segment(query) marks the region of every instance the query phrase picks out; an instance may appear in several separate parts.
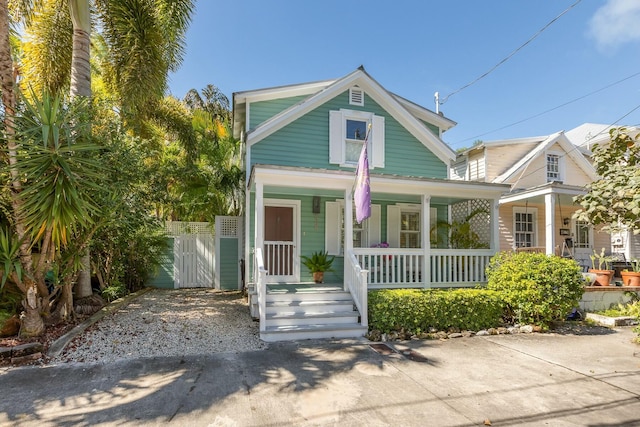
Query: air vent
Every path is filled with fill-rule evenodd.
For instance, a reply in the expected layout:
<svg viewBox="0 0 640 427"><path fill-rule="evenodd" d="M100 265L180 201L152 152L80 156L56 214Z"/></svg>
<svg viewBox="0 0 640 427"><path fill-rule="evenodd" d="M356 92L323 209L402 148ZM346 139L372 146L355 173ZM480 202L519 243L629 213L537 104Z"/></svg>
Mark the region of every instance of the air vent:
<svg viewBox="0 0 640 427"><path fill-rule="evenodd" d="M349 96L349 103L352 105L364 106L364 91L357 87L355 87L350 89Z"/></svg>

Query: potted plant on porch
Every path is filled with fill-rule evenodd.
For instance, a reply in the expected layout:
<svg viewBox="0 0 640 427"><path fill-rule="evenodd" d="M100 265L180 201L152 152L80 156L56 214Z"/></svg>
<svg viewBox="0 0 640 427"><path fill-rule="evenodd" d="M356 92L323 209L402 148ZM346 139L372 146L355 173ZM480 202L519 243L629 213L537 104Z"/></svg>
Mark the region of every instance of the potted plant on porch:
<svg viewBox="0 0 640 427"><path fill-rule="evenodd" d="M611 270L611 257L606 255L605 254L605 250L604 246L599 254L594 250L594 254L590 256L592 263L592 267L588 272L596 275L594 286L609 286L615 270ZM596 269L596 260L598 261L597 263L598 267Z"/></svg>
<svg viewBox="0 0 640 427"><path fill-rule="evenodd" d="M328 256L328 252L317 251L312 254L311 257L303 256L301 257L303 265L308 268L312 274L315 283L323 283L324 272L333 271L331 267L335 257L331 256L331 257Z"/></svg>
<svg viewBox="0 0 640 427"><path fill-rule="evenodd" d="M632 272L627 269L620 272L624 286L633 286L640 287L640 259L634 259L629 262L632 268Z"/></svg>

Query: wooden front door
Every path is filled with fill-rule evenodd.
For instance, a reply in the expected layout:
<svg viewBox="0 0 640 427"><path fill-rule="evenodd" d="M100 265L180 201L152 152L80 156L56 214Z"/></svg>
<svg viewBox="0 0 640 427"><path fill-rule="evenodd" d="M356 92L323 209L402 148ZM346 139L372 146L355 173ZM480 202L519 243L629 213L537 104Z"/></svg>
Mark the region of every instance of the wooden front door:
<svg viewBox="0 0 640 427"><path fill-rule="evenodd" d="M264 250L264 256L265 268L267 269L270 282L289 282L297 280L297 253L295 241L295 229L296 214L294 206L265 206Z"/></svg>

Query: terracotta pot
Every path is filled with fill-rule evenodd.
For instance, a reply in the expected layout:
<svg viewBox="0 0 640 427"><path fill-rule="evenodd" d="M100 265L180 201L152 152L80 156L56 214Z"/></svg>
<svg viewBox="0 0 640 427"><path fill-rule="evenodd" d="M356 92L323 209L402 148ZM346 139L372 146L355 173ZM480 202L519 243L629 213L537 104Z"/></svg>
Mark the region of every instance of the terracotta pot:
<svg viewBox="0 0 640 427"><path fill-rule="evenodd" d="M323 282L324 272L313 272L313 279L315 283L321 283Z"/></svg>
<svg viewBox="0 0 640 427"><path fill-rule="evenodd" d="M636 272L622 271L621 274L622 279L623 283L623 286L631 286L640 287L640 272Z"/></svg>
<svg viewBox="0 0 640 427"><path fill-rule="evenodd" d="M614 270L605 270L589 269L589 273L592 273L596 275L594 286L610 286L611 280L614 274Z"/></svg>

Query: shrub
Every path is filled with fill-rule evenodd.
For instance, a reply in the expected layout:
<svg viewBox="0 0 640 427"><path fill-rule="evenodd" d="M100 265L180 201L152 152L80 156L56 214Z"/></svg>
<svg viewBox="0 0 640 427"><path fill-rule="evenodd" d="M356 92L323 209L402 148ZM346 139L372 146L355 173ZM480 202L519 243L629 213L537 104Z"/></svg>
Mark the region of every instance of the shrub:
<svg viewBox="0 0 640 427"><path fill-rule="evenodd" d="M480 330L499 325L503 312L504 304L497 292L481 289L438 290L434 289L398 289L394 290L378 290L369 292L369 320L370 328L379 330L384 333L402 330L418 333L434 328L440 330L447 330L454 328L472 330Z"/></svg>
<svg viewBox="0 0 640 427"><path fill-rule="evenodd" d="M492 258L486 271L488 282L487 288L499 292L504 300L508 305L508 315L512 320L523 323L532 323L547 327L553 320L563 320L570 311L577 306L582 295L584 282L580 268L573 260L536 253L526 253L502 252L497 254Z"/></svg>

